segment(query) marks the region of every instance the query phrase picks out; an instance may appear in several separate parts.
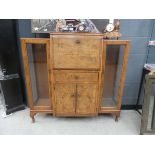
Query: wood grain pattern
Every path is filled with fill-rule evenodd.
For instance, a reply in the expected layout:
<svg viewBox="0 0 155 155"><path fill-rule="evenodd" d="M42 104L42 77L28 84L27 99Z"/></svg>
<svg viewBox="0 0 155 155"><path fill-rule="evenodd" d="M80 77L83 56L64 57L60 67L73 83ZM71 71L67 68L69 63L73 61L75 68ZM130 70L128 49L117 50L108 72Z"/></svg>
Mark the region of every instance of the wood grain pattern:
<svg viewBox="0 0 155 155"><path fill-rule="evenodd" d="M88 113L94 114L92 113L96 114L98 113L97 108L97 103L96 105L97 97L97 93L98 89L97 84L79 84L75 85L77 86L77 96L76 111L77 114L90 114Z"/></svg>
<svg viewBox="0 0 155 155"><path fill-rule="evenodd" d="M22 47L22 53L24 65L25 77L27 91L28 97L28 101L30 109L32 109L33 111L34 107L33 100L32 87L30 75L29 65L28 60L27 49L26 45L26 41L23 39L21 43Z"/></svg>
<svg viewBox="0 0 155 155"><path fill-rule="evenodd" d="M61 114L59 115L67 114L69 115L75 113L75 86L76 85L67 83L65 84L55 84L55 90L56 106L56 112L55 110L56 115L57 115Z"/></svg>
<svg viewBox="0 0 155 155"><path fill-rule="evenodd" d="M122 99L124 88L125 83L127 68L128 62L128 58L130 50L130 45L131 47L130 42L129 42L125 45L125 49L123 59L122 69L121 73L120 86L118 96L118 109L122 108L121 107L122 101Z"/></svg>
<svg viewBox="0 0 155 155"><path fill-rule="evenodd" d="M89 81L93 82L97 82L98 80L98 73L96 72L97 73L83 72L84 73L80 72L74 72L74 73L69 71L67 72L59 71L55 71L54 73L55 81L58 82L69 82L67 81L71 82L75 81L76 82L89 82Z"/></svg>
<svg viewBox="0 0 155 155"><path fill-rule="evenodd" d="M130 42L129 40L104 40L104 43L107 45L125 45L125 46L131 43Z"/></svg>
<svg viewBox="0 0 155 155"><path fill-rule="evenodd" d="M101 66L102 66L99 73L100 73L99 84L99 100L98 98L99 106L99 110L97 111L101 111L101 107L102 97L104 89L104 79L105 75L104 77L105 73L105 68L106 54L106 43L105 45L103 40L102 43L102 57L101 55L102 62Z"/></svg>
<svg viewBox="0 0 155 155"><path fill-rule="evenodd" d="M52 113L56 116L89 116L96 115L99 113L112 113L116 115L116 121L120 115L122 98L125 81L127 67L128 57L130 49L130 41L126 40L103 40L102 34L84 33L52 33L50 39L36 38L22 38L22 49L24 64L25 75L27 88L28 98L30 109L30 115L34 122L34 115L39 112L42 113ZM126 47L124 52L119 91L117 101L117 106L113 107L102 107L101 103L103 91L105 88L104 77L105 79L105 68L107 45L122 45ZM31 44L45 44L47 54L45 59L43 52L46 50L41 51L35 54L39 54L39 59L35 60L38 64L42 63L46 63L46 72L45 67L38 65L37 72L38 72L37 76L40 87L39 88L40 94L44 95L36 101L37 103L36 105L33 101L32 86L30 75L30 71L26 45L30 43ZM47 93L49 94L49 98L46 98ZM44 79L48 77L48 81ZM38 75L40 74L47 74L45 75Z"/></svg>
<svg viewBox="0 0 155 155"><path fill-rule="evenodd" d="M100 65L100 56L99 56L101 52L101 38L99 37L91 37L79 36L73 37L72 35L68 35L67 37L63 35L59 36L58 37L57 35L53 37L53 56L54 66L52 66L56 69L59 68L63 69L65 68L76 69L80 68L81 69L99 69Z"/></svg>
<svg viewBox="0 0 155 155"><path fill-rule="evenodd" d="M49 88L48 86L49 90L49 93L50 105L52 113L53 113L53 110L52 97L53 96L52 89L51 74L51 67L50 54L51 54L50 51L50 41L49 38L46 44L46 48L47 58L47 63L48 77L48 82Z"/></svg>
<svg viewBox="0 0 155 155"><path fill-rule="evenodd" d="M99 113L111 113L111 112L115 113L116 117L116 120L118 120L118 118L120 115L120 111L122 103L122 99L123 93L125 82L127 69L128 59L130 48L130 41L124 40L106 40L108 41L103 41L103 43L105 46L104 52L105 51L106 51L108 45L123 45L125 48L123 56L123 60L122 67L120 75L121 79L120 77L120 85L118 91L117 103L116 107L101 107L101 111L100 109ZM102 93L104 88L104 81L102 84ZM103 79L101 80L104 80L104 76L103 74ZM100 97L102 97L101 95Z"/></svg>
<svg viewBox="0 0 155 155"><path fill-rule="evenodd" d="M26 43L24 44L48 44L49 43L49 39L43 38L21 38L21 42L22 40Z"/></svg>
<svg viewBox="0 0 155 155"><path fill-rule="evenodd" d="M58 85L65 84L65 88L67 89L67 84L69 88L71 86L68 84L74 83L74 85L75 93L71 95L74 99L75 109L74 113L61 112L56 116L83 116L96 115L98 112L98 94L99 73L96 69L100 70L101 64L102 46L101 41L102 43L102 39L100 35L96 37L92 35L88 37L85 35L83 36L82 34L76 35L70 35L72 34L67 35L53 34L51 37L51 41L53 48L51 48L51 53L53 60L52 72L53 76L53 84ZM58 98L56 94L57 94L58 89L54 88L54 93L56 97L54 99L55 109L57 109L57 102ZM95 61L92 60L91 57L95 57ZM57 68L54 63L58 64ZM80 93L82 95L79 95L79 91ZM54 58L57 57L56 59ZM61 64L60 66L58 65Z"/></svg>
<svg viewBox="0 0 155 155"><path fill-rule="evenodd" d="M27 90L29 107L30 107L30 117L32 118L32 122L33 122L35 121L34 117L38 112L45 113L53 113L51 101L49 95L51 92L49 88L48 90L48 84L50 87L50 75L49 70L50 72L49 65L50 67L49 60L49 52L50 54L49 47L49 39L45 39L27 38L23 38L21 39L22 47L22 52L24 64L25 77ZM32 86L32 82L30 72L29 59L28 57L27 44L33 44L31 45L38 44L45 44L46 50L39 51L37 50L36 49L34 57L35 69L36 67L35 73L37 73L37 82L39 83L38 87L39 93L39 99L38 97L35 101L33 98ZM42 52L46 52L46 54L45 56ZM34 49L33 47L32 50ZM38 51L38 53L36 52ZM38 104L39 102L39 106ZM42 69L44 70L41 70Z"/></svg>

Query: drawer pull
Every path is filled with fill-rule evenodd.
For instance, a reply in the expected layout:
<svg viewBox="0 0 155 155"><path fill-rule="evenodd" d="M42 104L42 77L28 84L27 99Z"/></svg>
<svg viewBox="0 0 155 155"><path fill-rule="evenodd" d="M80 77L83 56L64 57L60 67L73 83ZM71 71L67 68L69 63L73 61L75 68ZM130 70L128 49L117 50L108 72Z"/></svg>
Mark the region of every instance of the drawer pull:
<svg viewBox="0 0 155 155"><path fill-rule="evenodd" d="M76 40L75 42L76 44L80 44L80 40Z"/></svg>
<svg viewBox="0 0 155 155"><path fill-rule="evenodd" d="M74 77L75 79L79 79L79 78L76 74Z"/></svg>

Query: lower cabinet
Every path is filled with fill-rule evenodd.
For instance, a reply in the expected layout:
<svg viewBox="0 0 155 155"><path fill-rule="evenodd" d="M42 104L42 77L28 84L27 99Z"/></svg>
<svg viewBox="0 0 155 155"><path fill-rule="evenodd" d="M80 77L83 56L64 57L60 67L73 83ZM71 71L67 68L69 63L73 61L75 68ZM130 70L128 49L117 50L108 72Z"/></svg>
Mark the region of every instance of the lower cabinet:
<svg viewBox="0 0 155 155"><path fill-rule="evenodd" d="M77 115L81 116L86 115L97 115L98 111L97 112L98 106L97 108L97 103L98 85L95 83L73 83L58 83L56 84L55 85L55 115L60 116L68 116Z"/></svg>
<svg viewBox="0 0 155 155"><path fill-rule="evenodd" d="M67 83L68 84L55 84L55 112L54 110L55 114L56 115L71 115L75 113L75 84L71 84Z"/></svg>
<svg viewBox="0 0 155 155"><path fill-rule="evenodd" d="M97 97L97 93L98 89L97 88L97 84L92 84L88 83L90 84L76 84L77 92L77 100L76 109L76 113L80 115L81 113L81 115L86 114L96 114L97 112L97 103L96 101Z"/></svg>

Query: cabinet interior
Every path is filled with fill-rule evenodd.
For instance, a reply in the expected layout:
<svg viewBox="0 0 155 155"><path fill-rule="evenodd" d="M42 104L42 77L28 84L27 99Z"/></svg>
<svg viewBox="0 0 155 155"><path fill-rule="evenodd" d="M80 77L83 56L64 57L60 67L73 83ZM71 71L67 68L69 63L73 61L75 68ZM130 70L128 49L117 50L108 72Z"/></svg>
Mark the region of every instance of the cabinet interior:
<svg viewBox="0 0 155 155"><path fill-rule="evenodd" d="M47 54L46 49L46 45L44 44L29 44L31 43L27 44L28 61L30 72L31 81L32 85L33 101L35 106L42 106L50 105L49 91L48 78ZM101 104L101 107L117 107L117 101L118 93L120 82L120 77L121 73L124 50L124 49L123 45L108 45L106 51L106 60L105 64L104 81L104 87Z"/></svg>
<svg viewBox="0 0 155 155"><path fill-rule="evenodd" d="M124 46L122 45L108 45L106 48L106 56L105 65L104 80L103 84L104 86L101 105L103 107L117 107L118 99L118 95L119 91L120 83L121 74L123 61L124 51Z"/></svg>
<svg viewBox="0 0 155 155"><path fill-rule="evenodd" d="M32 89L33 98L34 106L45 106L50 105L49 92L48 75L47 57L46 46L45 44L27 44L28 62L29 66L30 74Z"/></svg>

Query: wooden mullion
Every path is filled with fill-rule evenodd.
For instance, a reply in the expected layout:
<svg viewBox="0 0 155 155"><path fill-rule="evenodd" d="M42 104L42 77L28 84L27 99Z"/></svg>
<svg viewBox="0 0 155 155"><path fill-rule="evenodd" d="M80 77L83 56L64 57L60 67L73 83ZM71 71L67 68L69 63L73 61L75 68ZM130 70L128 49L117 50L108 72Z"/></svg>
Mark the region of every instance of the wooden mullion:
<svg viewBox="0 0 155 155"><path fill-rule="evenodd" d="M105 70L106 56L106 52L107 46L106 48L106 43L104 40L102 43L102 59L101 57L102 61L102 67L100 73L100 79L99 77L100 83L99 84L100 88L99 93L100 93L99 97L100 95L99 99L100 98L99 102L101 105L102 99L102 97L104 89L104 79L105 75L103 74L105 74Z"/></svg>
<svg viewBox="0 0 155 155"><path fill-rule="evenodd" d="M28 101L30 108L31 109L33 110L34 109L33 100L32 85L30 75L30 71L29 67L28 58L27 49L25 40L22 40L22 52L24 64L25 75L26 83L26 87L27 91Z"/></svg>
<svg viewBox="0 0 155 155"><path fill-rule="evenodd" d="M127 67L128 63L128 59L130 48L130 43L128 42L125 47L124 56L123 57L123 61L121 73L120 85L119 90L117 101L118 101L117 108L120 109L121 108L121 104L123 95L124 88L126 77Z"/></svg>
<svg viewBox="0 0 155 155"><path fill-rule="evenodd" d="M51 65L50 56L50 40L48 40L48 42L46 44L46 49L47 59L47 63L48 77L49 91L49 96L51 103L51 110L53 108L52 103L52 97L51 84L52 86L51 81L51 72L50 63Z"/></svg>

